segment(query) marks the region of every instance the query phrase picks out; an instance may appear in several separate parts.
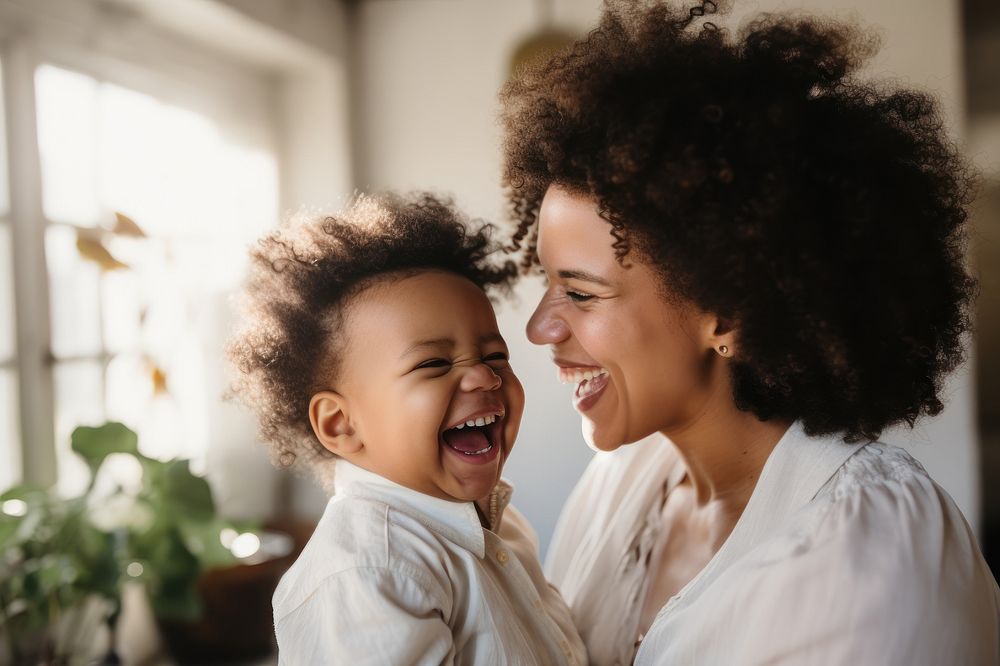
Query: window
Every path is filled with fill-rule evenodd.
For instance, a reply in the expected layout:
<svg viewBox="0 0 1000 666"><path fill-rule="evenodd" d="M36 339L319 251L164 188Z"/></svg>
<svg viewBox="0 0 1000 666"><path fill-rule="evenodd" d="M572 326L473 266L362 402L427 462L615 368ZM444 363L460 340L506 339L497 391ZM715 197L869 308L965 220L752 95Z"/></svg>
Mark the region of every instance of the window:
<svg viewBox="0 0 1000 666"><path fill-rule="evenodd" d="M204 363L198 328L200 309L218 304L205 298L237 287L248 243L277 219L277 176L274 155L228 141L211 117L75 72L46 64L36 69L35 86L43 197L54 369L57 454L61 486L70 491L86 479L83 464L68 450L69 435L76 425L109 419L121 421L138 431L145 453L159 457L180 456L200 459L207 444L208 432L204 412L215 396L204 395Z"/></svg>
<svg viewBox="0 0 1000 666"><path fill-rule="evenodd" d="M272 84L261 72L221 58L190 68L191 53L179 68L176 53L159 43L128 60L89 50L92 43L46 37L18 50L19 89L4 88L7 103L19 100L30 87L31 113L10 116L11 136L30 136L38 141L17 141L10 156L12 164L37 164L40 187L8 188L5 170L0 175L0 403L0 489L22 478L21 454L41 444L33 441L18 446L18 396L50 396L58 485L64 493L77 493L88 478L85 466L70 451L69 434L76 426L117 419L139 433L142 452L160 458L182 456L203 464L213 425L211 413L223 393L219 352L226 333L217 314L242 278L248 244L278 220L278 167L269 99ZM17 336L13 314L20 299L27 303L46 302L42 368L33 379L48 384L39 392L18 384ZM44 265L28 277L11 269L12 237L44 247ZM10 219L11 197L25 210L23 199L37 198L26 210L39 212ZM19 237L13 232L31 227Z"/></svg>
<svg viewBox="0 0 1000 666"><path fill-rule="evenodd" d="M12 234L10 218L10 194L7 173L6 127L4 108L0 103L0 440L10 444L0 447L0 488L7 487L21 476L20 449L14 444L20 440L17 393L16 354L16 337L12 261ZM3 69L0 61L0 90L2 90Z"/></svg>

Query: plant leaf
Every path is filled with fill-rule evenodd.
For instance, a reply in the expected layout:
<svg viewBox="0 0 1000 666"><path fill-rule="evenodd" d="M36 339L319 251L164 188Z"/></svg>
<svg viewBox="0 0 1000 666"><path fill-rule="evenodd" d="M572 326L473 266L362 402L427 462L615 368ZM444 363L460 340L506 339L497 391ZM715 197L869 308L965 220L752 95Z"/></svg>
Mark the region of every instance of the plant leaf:
<svg viewBox="0 0 1000 666"><path fill-rule="evenodd" d="M78 233L76 241L76 246L78 253L82 259L94 262L100 267L102 271L109 271L125 269L129 268L129 266L115 258L100 240L87 237Z"/></svg>
<svg viewBox="0 0 1000 666"><path fill-rule="evenodd" d="M115 212L116 222L112 231L116 234L137 237L145 237L146 235L136 222L128 216L120 212Z"/></svg>
<svg viewBox="0 0 1000 666"><path fill-rule="evenodd" d="M197 557L203 568L207 568L234 564L236 559L229 549L222 545L220 538L221 531L225 528L230 526L228 522L217 517L209 521L195 521L182 518L178 524L180 533L187 550Z"/></svg>
<svg viewBox="0 0 1000 666"><path fill-rule="evenodd" d="M137 434L122 424L115 422L109 422L97 427L81 426L76 428L71 435L72 450L84 458L94 474L108 455L115 453L122 453L138 455Z"/></svg>
<svg viewBox="0 0 1000 666"><path fill-rule="evenodd" d="M210 487L206 480L191 473L188 460L180 459L167 462L164 478L164 491L171 504L179 511L181 515L194 520L210 520L215 513L215 509Z"/></svg>

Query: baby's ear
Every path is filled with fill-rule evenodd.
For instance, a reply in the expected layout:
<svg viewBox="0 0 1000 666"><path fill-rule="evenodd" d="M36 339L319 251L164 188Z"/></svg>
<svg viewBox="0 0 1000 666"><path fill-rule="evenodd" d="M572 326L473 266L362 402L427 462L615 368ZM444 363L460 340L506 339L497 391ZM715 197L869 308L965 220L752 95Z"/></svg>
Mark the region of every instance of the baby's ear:
<svg viewBox="0 0 1000 666"><path fill-rule="evenodd" d="M362 443L349 420L347 400L341 394L331 391L322 391L312 396L309 407L309 417L314 432L319 441L326 449L339 456L347 457L358 452L362 447Z"/></svg>

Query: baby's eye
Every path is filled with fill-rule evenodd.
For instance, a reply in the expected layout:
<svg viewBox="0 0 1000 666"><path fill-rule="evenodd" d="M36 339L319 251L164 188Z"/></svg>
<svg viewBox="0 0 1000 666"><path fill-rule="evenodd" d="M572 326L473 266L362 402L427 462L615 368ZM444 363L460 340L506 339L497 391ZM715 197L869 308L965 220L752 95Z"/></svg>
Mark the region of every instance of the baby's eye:
<svg viewBox="0 0 1000 666"><path fill-rule="evenodd" d="M437 358L433 358L435 359L430 359L421 363L417 367L417 369L426 368L441 368L446 367L451 365L450 361L445 359Z"/></svg>
<svg viewBox="0 0 1000 666"><path fill-rule="evenodd" d="M483 358L483 361L497 367L506 367L509 361L509 357L507 353L503 352L496 352L490 354Z"/></svg>
<svg viewBox="0 0 1000 666"><path fill-rule="evenodd" d="M576 302L585 302L590 300L594 298L593 295L575 291L570 290L566 290L566 296L572 300Z"/></svg>

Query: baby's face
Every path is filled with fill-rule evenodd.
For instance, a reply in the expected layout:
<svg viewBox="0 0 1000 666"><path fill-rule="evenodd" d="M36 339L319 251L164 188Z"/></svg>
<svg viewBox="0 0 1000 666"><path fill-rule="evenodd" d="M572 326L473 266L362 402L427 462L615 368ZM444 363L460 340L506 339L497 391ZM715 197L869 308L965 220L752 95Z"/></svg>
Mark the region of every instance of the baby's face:
<svg viewBox="0 0 1000 666"><path fill-rule="evenodd" d="M349 421L361 448L341 456L356 464L404 486L439 498L467 501L486 497L499 479L515 439L524 406L524 392L509 363L507 347L498 329L493 308L482 290L463 277L446 272L430 271L377 284L358 295L349 306L344 327L346 342L335 388L345 402Z"/></svg>

